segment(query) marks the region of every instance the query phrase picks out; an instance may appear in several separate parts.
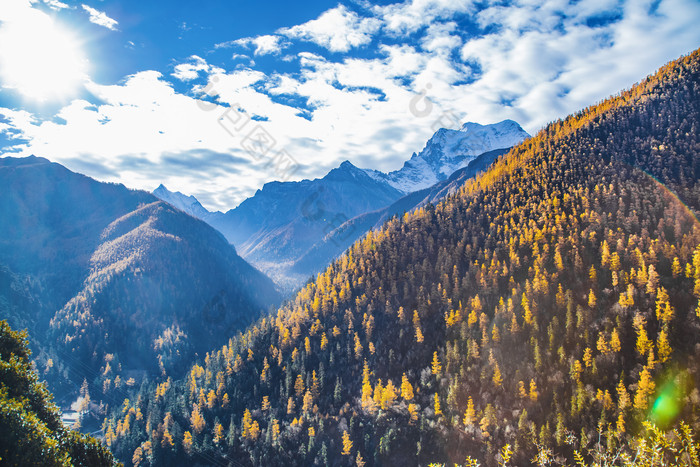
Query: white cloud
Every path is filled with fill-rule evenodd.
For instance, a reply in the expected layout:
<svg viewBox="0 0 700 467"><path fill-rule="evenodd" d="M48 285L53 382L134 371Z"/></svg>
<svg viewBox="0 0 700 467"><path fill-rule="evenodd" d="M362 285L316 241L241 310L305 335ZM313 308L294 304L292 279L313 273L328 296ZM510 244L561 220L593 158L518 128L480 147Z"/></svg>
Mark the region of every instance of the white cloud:
<svg viewBox="0 0 700 467"><path fill-rule="evenodd" d="M104 12L100 11L85 4L82 4L82 8L89 14L89 21L95 24L106 28L115 31L117 30L116 26L119 25L117 21L111 18Z"/></svg>
<svg viewBox="0 0 700 467"><path fill-rule="evenodd" d="M12 127L22 131L21 137L31 141L21 152L25 155L34 154L43 156L102 180L125 183L129 187L152 189L156 180L178 180L176 185L194 193L202 192L201 187L214 184L221 188L230 184L232 172L244 177L237 185L244 192L257 189L260 177L250 159L240 147L240 141L223 130L218 121L226 109L220 106L202 102L175 92L159 73L150 71L132 75L123 85L105 86L90 84L90 91L104 103L97 106L85 100L76 100L59 111L56 121L37 121L27 114L0 110ZM207 165L199 164L194 156L190 160L189 155L207 155Z"/></svg>
<svg viewBox="0 0 700 467"><path fill-rule="evenodd" d="M599 1L594 9L589 2L580 2L565 10L557 0L538 3L518 2L508 7L495 7L484 10L476 16L481 25L491 27L495 32L467 41L461 50L462 59L470 63L477 63L481 73L475 82L461 87L458 93L464 97L455 101L477 119L492 115L515 118L532 133L549 122L593 103L630 86L666 62L692 50L700 41L700 29L691 26L700 19L700 4L691 0L664 0L658 3L657 13L650 13L655 2L627 2L621 9L617 2ZM589 27L587 21L593 17L602 21L597 27ZM509 102L510 108L504 107L503 102ZM566 11L566 16L556 13Z"/></svg>
<svg viewBox="0 0 700 467"><path fill-rule="evenodd" d="M58 0L43 0L45 4L55 11L58 11L64 9L70 8L69 5Z"/></svg>
<svg viewBox="0 0 700 467"><path fill-rule="evenodd" d="M282 41L283 37L276 35L263 35L259 36L239 39L225 44L226 45L238 45L246 47L253 44L255 47L254 54L257 55L278 54L288 45ZM224 44L218 44L219 47L223 46Z"/></svg>
<svg viewBox="0 0 700 467"><path fill-rule="evenodd" d="M429 26L421 42L423 49L429 52L433 52L441 54L448 54L458 47L462 45L462 39L456 34L457 28L457 24L453 22L437 23Z"/></svg>
<svg viewBox="0 0 700 467"><path fill-rule="evenodd" d="M343 5L339 6L323 13L317 19L289 28L279 29L279 33L292 38L313 42L333 52L346 52L353 48L369 43L381 26L381 22L376 18L362 18L356 13L349 10Z"/></svg>
<svg viewBox="0 0 700 467"><path fill-rule="evenodd" d="M190 57L188 62L179 64L174 67L174 72L170 75L177 79L184 82L196 79L200 76L200 73L221 73L225 71L220 68L212 66L199 56L194 55Z"/></svg>
<svg viewBox="0 0 700 467"><path fill-rule="evenodd" d="M392 33L400 35L411 33L416 31L422 27L432 24L437 19L449 18L458 13L466 13L474 11L473 0L408 0L402 3L373 7L372 10L377 17L381 18L384 24L384 29Z"/></svg>
<svg viewBox="0 0 700 467"><path fill-rule="evenodd" d="M22 110L14 110L0 107L0 116L9 123L4 124L0 134L3 134L11 140L17 140L24 136L22 129L27 128L38 123L35 117L29 112Z"/></svg>

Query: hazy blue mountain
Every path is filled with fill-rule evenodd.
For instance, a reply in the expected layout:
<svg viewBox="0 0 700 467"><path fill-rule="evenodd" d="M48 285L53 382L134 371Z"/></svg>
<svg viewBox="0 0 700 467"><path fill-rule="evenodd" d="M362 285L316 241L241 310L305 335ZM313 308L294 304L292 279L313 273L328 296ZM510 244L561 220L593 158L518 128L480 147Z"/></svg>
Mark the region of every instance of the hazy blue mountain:
<svg viewBox="0 0 700 467"><path fill-rule="evenodd" d="M273 182L267 184L252 197L246 200L234 209L210 221L237 247L240 254L290 291L304 281L307 277L288 277L287 272L289 267L312 246L330 232L351 218L365 212L375 210L392 203L403 194L387 184L372 178L363 170L346 161L320 179L291 182Z"/></svg>
<svg viewBox="0 0 700 467"><path fill-rule="evenodd" d="M157 199L145 192L129 190L122 185L100 183L42 158L32 156L27 158L0 158L0 186L4 187L0 201L0 263L13 274L33 277L35 281L33 288L41 288L45 294L43 310L51 315L71 298L73 294L81 286L90 257L100 243L100 234L114 219L134 210L141 204L150 203Z"/></svg>
<svg viewBox="0 0 700 467"><path fill-rule="evenodd" d="M269 307L278 303L280 298L271 280L240 258L222 234L207 224L170 206L147 192L128 189L121 185L101 183L41 158L0 158L0 185L4 187L0 203L0 318L8 318L11 323L29 327L37 341L51 342L41 348L54 358L54 380L67 375L77 383L103 369L107 357L115 374L137 370L155 372L160 366L174 368L194 354L210 348L215 341L223 342Z"/></svg>

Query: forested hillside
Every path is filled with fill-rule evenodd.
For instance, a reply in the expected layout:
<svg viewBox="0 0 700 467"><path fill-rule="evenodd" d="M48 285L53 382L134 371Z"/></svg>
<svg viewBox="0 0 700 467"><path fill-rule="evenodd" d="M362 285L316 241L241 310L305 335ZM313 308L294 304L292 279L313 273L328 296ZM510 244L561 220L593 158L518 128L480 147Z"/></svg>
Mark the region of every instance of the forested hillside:
<svg viewBox="0 0 700 467"><path fill-rule="evenodd" d="M26 333L14 332L4 320L0 322L0 461L3 465L20 467L32 465L53 466L108 466L117 464L108 449L95 439L66 428L61 421L60 414L44 384L39 379L29 360L31 353L29 349Z"/></svg>
<svg viewBox="0 0 700 467"><path fill-rule="evenodd" d="M369 233L277 313L262 320L192 366L185 379L166 378L143 386L104 422L106 441L124 463L138 465L171 465L175 462L206 465L423 465L433 462L463 465L469 456L490 467L509 456L511 465L545 464L542 456L594 459L597 443L613 452L629 453L637 446L628 442L643 430L642 422L649 419L665 431L681 420L698 429L700 316L700 226L695 214L700 208L700 162L698 132L700 105L700 51L672 63L631 89L551 125L498 160L487 173L467 182L453 197L390 221L380 230Z"/></svg>

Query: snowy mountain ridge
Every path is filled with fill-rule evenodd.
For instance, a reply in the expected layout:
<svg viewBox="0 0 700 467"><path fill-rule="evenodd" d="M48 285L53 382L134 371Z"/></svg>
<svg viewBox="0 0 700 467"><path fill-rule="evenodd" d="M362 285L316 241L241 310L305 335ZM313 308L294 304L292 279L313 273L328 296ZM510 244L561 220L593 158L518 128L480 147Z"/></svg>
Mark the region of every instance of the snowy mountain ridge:
<svg viewBox="0 0 700 467"><path fill-rule="evenodd" d="M377 180L381 180L405 194L417 191L431 186L446 179L456 171L467 166L469 162L481 154L491 151L512 147L530 136L514 120L504 120L498 123L483 125L472 122L465 123L459 130L439 129L430 139L422 151L418 154L414 153L410 159L406 161L401 169L388 173L384 173L374 170L367 170L368 174Z"/></svg>
<svg viewBox="0 0 700 467"><path fill-rule="evenodd" d="M158 198L166 202L176 208L196 218L204 220L212 213L202 206L196 197L186 195L180 192L173 192L169 190L161 183L152 193Z"/></svg>

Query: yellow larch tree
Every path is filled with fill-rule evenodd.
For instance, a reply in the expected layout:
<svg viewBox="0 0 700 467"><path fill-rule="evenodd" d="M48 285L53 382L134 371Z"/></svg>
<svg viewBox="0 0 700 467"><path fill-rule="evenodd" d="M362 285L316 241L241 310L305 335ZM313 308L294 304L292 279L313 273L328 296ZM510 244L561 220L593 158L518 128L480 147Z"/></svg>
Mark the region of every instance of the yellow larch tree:
<svg viewBox="0 0 700 467"><path fill-rule="evenodd" d="M674 311L673 307L670 304L669 295L664 287L659 287L657 295L656 306L656 314L657 318L663 325L667 325L673 319Z"/></svg>
<svg viewBox="0 0 700 467"><path fill-rule="evenodd" d="M253 421L253 422L249 430L248 437L251 441L256 441L260 434L260 429L259 424L257 421Z"/></svg>
<svg viewBox="0 0 700 467"><path fill-rule="evenodd" d="M538 398L539 395L536 383L534 379L530 379L529 392L529 398L532 402L536 402Z"/></svg>
<svg viewBox="0 0 700 467"><path fill-rule="evenodd" d="M343 430L342 440L342 444L343 448L341 454L345 456L349 456L351 454L352 446L353 448L353 443L351 439L347 430Z"/></svg>
<svg viewBox="0 0 700 467"><path fill-rule="evenodd" d="M525 387L524 381L520 380L518 383L518 394L519 398L524 399L528 397L528 394Z"/></svg>
<svg viewBox="0 0 700 467"><path fill-rule="evenodd" d="M497 362L496 361L494 368L494 370L492 380L494 384L494 386L499 387L501 387L503 382L502 374L501 373L500 368Z"/></svg>
<svg viewBox="0 0 700 467"><path fill-rule="evenodd" d="M672 264L672 273L674 278L678 277L682 274L683 270L678 257L674 257Z"/></svg>
<svg viewBox="0 0 700 467"><path fill-rule="evenodd" d="M359 360L361 358L362 358L363 347L356 331L354 334L354 348L355 358Z"/></svg>
<svg viewBox="0 0 700 467"><path fill-rule="evenodd" d="M618 396L618 407L620 411L622 411L629 407L631 402L629 393L626 388L624 384L622 376L621 376L620 380L616 389Z"/></svg>
<svg viewBox="0 0 700 467"><path fill-rule="evenodd" d="M193 441L191 433L189 431L185 431L184 435L183 436L183 448L189 456L192 452Z"/></svg>
<svg viewBox="0 0 700 467"><path fill-rule="evenodd" d="M570 373L572 379L576 382L580 382L580 378L582 371L582 366L579 360L575 360L571 366Z"/></svg>
<svg viewBox="0 0 700 467"><path fill-rule="evenodd" d="M414 310L413 319L413 323L415 331L416 342L418 343L422 343L424 339L421 326L420 318L417 310Z"/></svg>
<svg viewBox="0 0 700 467"><path fill-rule="evenodd" d="M624 414L621 410L616 421L616 430L620 433L624 433L625 431L625 425Z"/></svg>
<svg viewBox="0 0 700 467"><path fill-rule="evenodd" d="M588 297L588 306L589 308L593 308L596 306L597 300L595 295L592 289L590 289Z"/></svg>
<svg viewBox="0 0 700 467"><path fill-rule="evenodd" d="M214 436L213 440L215 444L217 444L223 439L224 433L223 426L219 423L217 423L214 429Z"/></svg>
<svg viewBox="0 0 700 467"><path fill-rule="evenodd" d="M634 407L639 410L644 412L648 407L648 400L655 390L655 384L647 367L645 366L640 374L639 380L637 386L637 390L634 397Z"/></svg>
<svg viewBox="0 0 700 467"><path fill-rule="evenodd" d="M465 426L473 426L476 420L476 414L472 397L470 396L468 400L467 407L465 411L463 422Z"/></svg>
<svg viewBox="0 0 700 467"><path fill-rule="evenodd" d="M311 394L310 390L307 390L303 398L303 399L302 413L307 415L311 412L313 404L313 397Z"/></svg>
<svg viewBox="0 0 700 467"><path fill-rule="evenodd" d="M610 347L613 352L618 353L620 352L621 348L621 343L617 329L614 329L611 334L610 341Z"/></svg>
<svg viewBox="0 0 700 467"><path fill-rule="evenodd" d="M413 399L414 395L413 387L409 381L405 373L404 372L402 377L401 392L401 397L406 401L410 401Z"/></svg>
<svg viewBox="0 0 700 467"><path fill-rule="evenodd" d="M201 433L205 426L205 422L204 418L200 412L199 406L195 404L190 417L191 426L195 433Z"/></svg>
<svg viewBox="0 0 700 467"><path fill-rule="evenodd" d="M207 408L212 409L213 409L216 404L217 396L216 398L216 393L212 390L210 390L207 396Z"/></svg>
<svg viewBox="0 0 700 467"><path fill-rule="evenodd" d="M603 332L601 331L598 338L596 345L597 350L603 355L607 355L610 351L610 348Z"/></svg>
<svg viewBox="0 0 700 467"><path fill-rule="evenodd" d="M657 348L658 352L659 362L663 363L668 360L672 352L667 333L666 328L665 328L660 331L657 340Z"/></svg>
<svg viewBox="0 0 700 467"><path fill-rule="evenodd" d="M410 418L410 422L412 423L418 420L418 414L417 405L413 403L409 403L407 409L409 413Z"/></svg>
<svg viewBox="0 0 700 467"><path fill-rule="evenodd" d="M268 361L267 356L266 356L263 363L263 367L261 371L260 378L261 382L266 382L267 380L267 375L270 367Z"/></svg>
<svg viewBox="0 0 700 467"><path fill-rule="evenodd" d="M381 409L386 410L391 407L394 403L397 396L396 389L391 380L388 380L387 384L383 390L381 402Z"/></svg>
<svg viewBox="0 0 700 467"><path fill-rule="evenodd" d="M241 426L242 430L241 433L244 438L249 438L250 433L250 429L252 425L252 417L251 412L247 409L246 408L241 424L243 425Z"/></svg>
<svg viewBox="0 0 700 467"><path fill-rule="evenodd" d="M438 375L439 376L441 374L442 368L438 355L437 351L435 351L433 357L433 359L431 365L432 374L434 375Z"/></svg>
<svg viewBox="0 0 700 467"><path fill-rule="evenodd" d="M373 394L373 401L376 407L380 407L381 406L381 402L383 395L383 389L382 380L378 379L377 383L375 386Z"/></svg>
<svg viewBox="0 0 700 467"><path fill-rule="evenodd" d="M297 397L301 397L304 394L305 386L303 378L301 374L298 374L294 385L295 391Z"/></svg>
<svg viewBox="0 0 700 467"><path fill-rule="evenodd" d="M653 346L653 344L648 337L646 329L646 321L640 314L636 314L633 319L633 325L637 333L636 348L640 356L645 357L649 351Z"/></svg>
<svg viewBox="0 0 700 467"><path fill-rule="evenodd" d="M279 422L277 419L273 419L272 424L272 430L271 434L273 443L277 441L279 437L280 431L280 427Z"/></svg>
<svg viewBox="0 0 700 467"><path fill-rule="evenodd" d="M587 369L591 367L593 363L593 358L592 351L588 346L584 351L583 359L584 365Z"/></svg>
<svg viewBox="0 0 700 467"><path fill-rule="evenodd" d="M436 416L438 415L442 415L443 412L442 412L438 393L434 393L434 412Z"/></svg>
<svg viewBox="0 0 700 467"><path fill-rule="evenodd" d="M525 293L523 292L522 296L521 303L523 310L523 318L525 323L528 324L532 324L533 320L532 312L531 309L529 301Z"/></svg>

